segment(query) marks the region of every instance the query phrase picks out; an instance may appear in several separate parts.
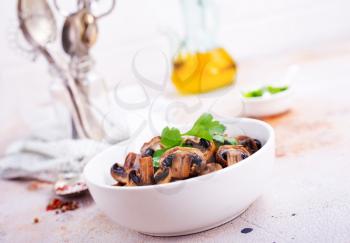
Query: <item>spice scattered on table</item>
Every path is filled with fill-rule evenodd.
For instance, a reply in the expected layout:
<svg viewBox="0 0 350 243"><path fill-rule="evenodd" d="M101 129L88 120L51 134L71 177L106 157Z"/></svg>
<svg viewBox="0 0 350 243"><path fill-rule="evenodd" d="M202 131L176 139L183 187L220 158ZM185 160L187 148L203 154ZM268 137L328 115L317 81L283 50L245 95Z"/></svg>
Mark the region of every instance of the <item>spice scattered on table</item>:
<svg viewBox="0 0 350 243"><path fill-rule="evenodd" d="M30 191L34 191L38 190L39 186L37 182L31 182L27 187L28 190Z"/></svg>
<svg viewBox="0 0 350 243"><path fill-rule="evenodd" d="M51 184L47 182L37 181L32 181L28 183L27 188L28 191L36 191L44 187L51 186Z"/></svg>
<svg viewBox="0 0 350 243"><path fill-rule="evenodd" d="M249 233L253 231L253 228L245 228L241 230L241 233L245 234Z"/></svg>
<svg viewBox="0 0 350 243"><path fill-rule="evenodd" d="M80 207L76 201L64 201L58 198L55 198L51 201L50 201L46 208L47 211L56 210L55 213L58 214L59 212L63 213L67 211L71 211L76 209Z"/></svg>
<svg viewBox="0 0 350 243"><path fill-rule="evenodd" d="M33 220L34 225L35 224L39 223L39 218L35 217Z"/></svg>

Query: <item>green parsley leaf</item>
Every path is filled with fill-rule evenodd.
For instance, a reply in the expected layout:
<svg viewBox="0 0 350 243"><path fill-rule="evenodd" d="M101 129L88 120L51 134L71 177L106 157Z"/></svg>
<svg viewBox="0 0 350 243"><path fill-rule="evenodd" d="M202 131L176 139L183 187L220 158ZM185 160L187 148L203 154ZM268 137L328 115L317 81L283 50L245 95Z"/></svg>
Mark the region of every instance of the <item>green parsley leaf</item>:
<svg viewBox="0 0 350 243"><path fill-rule="evenodd" d="M177 146L181 144L182 140L181 134L179 130L180 129L174 128L165 127L162 132L161 137L161 141L162 145L166 148L169 148Z"/></svg>
<svg viewBox="0 0 350 243"><path fill-rule="evenodd" d="M288 89L288 86L276 87L271 86L267 86L266 88L269 93L274 94L281 92L282 92Z"/></svg>
<svg viewBox="0 0 350 243"><path fill-rule="evenodd" d="M247 98L261 97L265 94L263 93L267 93L267 92L273 95L274 94L282 92L288 89L290 87L286 86L277 87L275 86L265 86L259 89L258 89L243 93L243 96Z"/></svg>
<svg viewBox="0 0 350 243"><path fill-rule="evenodd" d="M221 143L219 144L224 144L225 139L223 135L219 135L217 134L213 136L213 140L216 142Z"/></svg>
<svg viewBox="0 0 350 243"><path fill-rule="evenodd" d="M236 139L232 137L228 137L227 135L214 135L213 138L216 143L220 146L224 144L237 145L238 143Z"/></svg>
<svg viewBox="0 0 350 243"><path fill-rule="evenodd" d="M159 161L160 157L164 154L167 149L158 149L160 150L156 150L153 155L153 166L155 167L159 167L160 165L159 166Z"/></svg>
<svg viewBox="0 0 350 243"><path fill-rule="evenodd" d="M203 113L197 120L194 124L192 128L183 135L189 135L198 137L211 141L213 140L213 136L217 135L221 135L226 130L225 126L218 121L214 120L212 115L208 113Z"/></svg>
<svg viewBox="0 0 350 243"><path fill-rule="evenodd" d="M262 88L260 89L258 89L243 93L243 96L247 98L258 97L262 97L264 93L264 89Z"/></svg>

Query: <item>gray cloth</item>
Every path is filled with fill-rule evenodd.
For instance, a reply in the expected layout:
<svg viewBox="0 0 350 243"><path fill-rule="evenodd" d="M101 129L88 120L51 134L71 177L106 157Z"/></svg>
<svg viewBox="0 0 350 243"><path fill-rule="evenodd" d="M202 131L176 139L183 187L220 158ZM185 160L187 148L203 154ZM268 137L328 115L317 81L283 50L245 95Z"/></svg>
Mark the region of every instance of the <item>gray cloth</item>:
<svg viewBox="0 0 350 243"><path fill-rule="evenodd" d="M28 178L37 179L47 181L56 181L60 173L70 172L77 173L81 172L84 166L89 159L97 153L108 147L108 144L103 143L90 140L78 140L64 139L57 141L45 141L31 138L23 141L16 142L10 146L5 155L5 157L0 160L0 177L5 179Z"/></svg>
<svg viewBox="0 0 350 243"><path fill-rule="evenodd" d="M104 141L97 141L85 139L74 140L69 138L70 136L69 127L60 125L47 117L48 112L44 111L46 121L32 127L31 135L23 140L17 141L10 145L5 152L4 157L0 158L0 178L7 179L15 179L20 178L35 179L54 182L62 175L70 173L81 173L85 165L91 157L108 147L112 143L116 143L126 139L129 137L128 127L120 123L112 129L108 131L109 137Z"/></svg>

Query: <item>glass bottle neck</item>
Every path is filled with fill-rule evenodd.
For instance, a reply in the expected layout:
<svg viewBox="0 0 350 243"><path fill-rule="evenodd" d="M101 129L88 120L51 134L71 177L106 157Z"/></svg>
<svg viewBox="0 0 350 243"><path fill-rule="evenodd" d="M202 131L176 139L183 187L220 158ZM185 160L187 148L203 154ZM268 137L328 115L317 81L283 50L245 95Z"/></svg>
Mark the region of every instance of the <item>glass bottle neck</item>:
<svg viewBox="0 0 350 243"><path fill-rule="evenodd" d="M214 42L213 33L216 27L215 19L213 15L213 10L210 5L210 0L181 0L182 9L184 18L185 30L185 37L184 44L188 51L195 52L202 52L207 51L213 48L215 44Z"/></svg>

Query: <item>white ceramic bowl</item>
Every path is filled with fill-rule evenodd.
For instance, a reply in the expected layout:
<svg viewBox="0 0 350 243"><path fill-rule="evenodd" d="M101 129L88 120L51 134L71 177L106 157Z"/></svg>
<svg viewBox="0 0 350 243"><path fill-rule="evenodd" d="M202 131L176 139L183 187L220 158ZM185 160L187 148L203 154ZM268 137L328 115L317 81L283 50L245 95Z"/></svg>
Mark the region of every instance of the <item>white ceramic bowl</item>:
<svg viewBox="0 0 350 243"><path fill-rule="evenodd" d="M234 165L210 174L168 184L136 187L118 187L112 186L115 182L110 175L110 169L114 162L123 163L126 153L131 149L126 145L116 145L95 156L85 167L84 174L91 194L99 208L108 216L117 223L130 229L150 235L165 236L183 235L203 231L215 227L231 220L239 215L244 211L262 194L265 184L271 176L275 153L274 133L272 128L267 123L253 119L243 118L228 122L222 122L226 125L228 134L236 135L243 134L259 139L263 145L261 149L246 159ZM142 144L135 144L135 152Z"/></svg>
<svg viewBox="0 0 350 243"><path fill-rule="evenodd" d="M275 115L280 114L287 111L291 108L292 103L293 91L291 87L286 90L282 92L269 96L247 98L242 96L243 106L243 111L241 115L251 117L263 117Z"/></svg>

